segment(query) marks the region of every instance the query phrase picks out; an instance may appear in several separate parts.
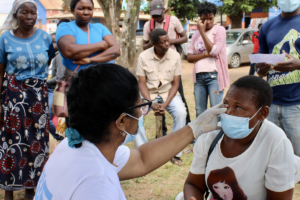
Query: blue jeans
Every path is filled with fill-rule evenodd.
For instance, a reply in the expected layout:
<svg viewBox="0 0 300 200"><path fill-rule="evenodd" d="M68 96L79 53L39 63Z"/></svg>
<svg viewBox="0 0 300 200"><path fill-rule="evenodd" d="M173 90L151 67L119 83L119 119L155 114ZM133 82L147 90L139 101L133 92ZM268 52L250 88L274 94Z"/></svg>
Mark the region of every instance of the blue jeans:
<svg viewBox="0 0 300 200"><path fill-rule="evenodd" d="M166 110L171 115L173 119L173 123L172 132L174 132L180 129L185 126L187 113L185 106L180 95L178 95L173 98ZM138 134L135 139L135 143L136 147L137 147L147 142L147 139L145 135L145 131L143 122L143 118L140 118L139 123L139 127ZM163 100L159 95L152 103L163 102ZM181 157L182 152L180 152L175 156L177 157Z"/></svg>
<svg viewBox="0 0 300 200"><path fill-rule="evenodd" d="M290 140L293 146L295 155L300 156L300 132L299 134L300 127L300 120L299 122L300 116L300 103L299 105L295 105L285 106L272 104L270 108L270 112L268 117L266 118L284 130L287 136Z"/></svg>
<svg viewBox="0 0 300 200"><path fill-rule="evenodd" d="M206 72L202 73L197 73L196 76L196 83L194 83L194 93L196 108L196 117L197 117L207 109L208 96L209 96L210 102L210 106L212 107L222 102L224 90L220 91L219 92L218 77L218 73L216 72Z"/></svg>
<svg viewBox="0 0 300 200"><path fill-rule="evenodd" d="M49 87L48 90L48 95L49 111L49 129L50 133L53 137L53 138L57 140L61 140L65 139L61 136L57 134L56 133L55 127L51 119L52 119L53 113L51 109L51 108L53 101L53 89L52 91Z"/></svg>

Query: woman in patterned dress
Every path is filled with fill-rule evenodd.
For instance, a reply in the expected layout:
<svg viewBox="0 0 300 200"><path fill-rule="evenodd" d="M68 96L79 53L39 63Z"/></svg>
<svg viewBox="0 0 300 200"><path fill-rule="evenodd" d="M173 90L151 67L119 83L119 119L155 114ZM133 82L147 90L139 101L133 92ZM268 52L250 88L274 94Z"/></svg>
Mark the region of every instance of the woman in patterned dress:
<svg viewBox="0 0 300 200"><path fill-rule="evenodd" d="M25 189L25 198L32 198L41 173L49 155L49 143L48 96L47 85L45 80L48 75L48 66L51 60L55 55L51 38L47 33L34 27L37 17L37 6L34 0L15 0L13 7L0 31L3 34L0 38L0 82L2 105L0 111L0 188L5 190L5 199L13 199L13 191L23 189Z"/></svg>

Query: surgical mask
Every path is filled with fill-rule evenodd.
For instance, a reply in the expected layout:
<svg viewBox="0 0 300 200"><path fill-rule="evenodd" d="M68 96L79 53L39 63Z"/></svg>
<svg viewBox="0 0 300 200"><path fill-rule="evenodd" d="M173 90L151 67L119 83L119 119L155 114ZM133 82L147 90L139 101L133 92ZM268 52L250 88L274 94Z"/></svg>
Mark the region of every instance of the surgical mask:
<svg viewBox="0 0 300 200"><path fill-rule="evenodd" d="M278 6L283 12L288 13L294 12L300 5L300 0L278 0Z"/></svg>
<svg viewBox="0 0 300 200"><path fill-rule="evenodd" d="M250 129L249 126L249 122L252 118L256 116L256 114L260 111L261 107L254 115L254 116L250 118L248 117L240 117L229 115L224 113L220 114L220 117L222 128L225 133L229 138L236 139L241 139L245 138L250 135L250 134L254 129L260 121L258 121L254 127Z"/></svg>
<svg viewBox="0 0 300 200"><path fill-rule="evenodd" d="M126 135L124 142L121 144L123 145L132 141L135 140L137 133L138 135L139 130L139 126L138 124L137 130L135 134L131 134L129 133L125 130L121 133L124 137ZM140 119L137 118L126 113L126 115L134 119L139 120L140 123Z"/></svg>

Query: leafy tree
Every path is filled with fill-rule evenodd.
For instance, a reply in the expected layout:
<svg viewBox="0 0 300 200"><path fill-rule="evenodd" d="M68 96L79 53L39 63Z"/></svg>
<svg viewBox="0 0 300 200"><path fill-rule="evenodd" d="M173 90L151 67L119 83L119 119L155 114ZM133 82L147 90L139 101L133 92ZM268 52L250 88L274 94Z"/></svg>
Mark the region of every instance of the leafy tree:
<svg viewBox="0 0 300 200"><path fill-rule="evenodd" d="M174 15L178 17L181 20L186 20L184 19L192 20L198 17L197 11L199 4L199 0L169 0L168 3L168 7L171 8L170 15ZM150 12L150 2L143 10L144 12L149 14ZM148 1L151 2L151 1L152 0Z"/></svg>
<svg viewBox="0 0 300 200"><path fill-rule="evenodd" d="M225 14L230 18L231 22L231 27L234 28L241 28L242 20L244 11L245 12L250 12L255 8L263 8L264 12L268 12L268 9L272 7L277 5L277 0L220 0L223 2L223 6L219 7L220 12Z"/></svg>

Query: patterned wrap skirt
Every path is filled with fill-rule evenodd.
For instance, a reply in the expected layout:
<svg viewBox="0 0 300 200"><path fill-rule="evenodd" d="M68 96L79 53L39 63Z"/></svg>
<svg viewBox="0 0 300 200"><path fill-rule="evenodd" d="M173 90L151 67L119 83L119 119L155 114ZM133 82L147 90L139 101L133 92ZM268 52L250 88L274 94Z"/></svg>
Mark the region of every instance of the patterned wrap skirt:
<svg viewBox="0 0 300 200"><path fill-rule="evenodd" d="M34 78L31 78L24 81L18 81L15 76L6 75L8 76L4 80L2 90L2 103L4 115L4 122L1 128L0 133L0 188L2 189L11 191L23 189L32 189L36 188L39 178L46 163L49 157L49 122L48 93L46 81Z"/></svg>

